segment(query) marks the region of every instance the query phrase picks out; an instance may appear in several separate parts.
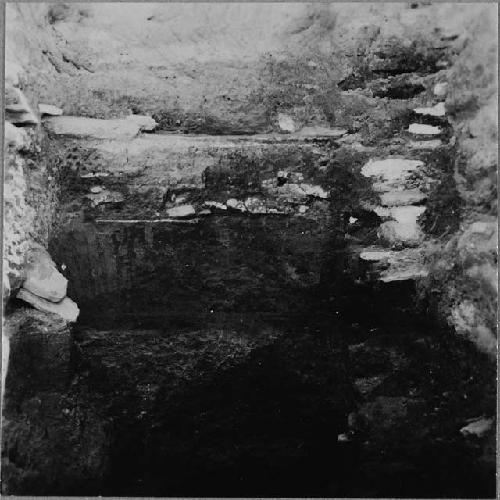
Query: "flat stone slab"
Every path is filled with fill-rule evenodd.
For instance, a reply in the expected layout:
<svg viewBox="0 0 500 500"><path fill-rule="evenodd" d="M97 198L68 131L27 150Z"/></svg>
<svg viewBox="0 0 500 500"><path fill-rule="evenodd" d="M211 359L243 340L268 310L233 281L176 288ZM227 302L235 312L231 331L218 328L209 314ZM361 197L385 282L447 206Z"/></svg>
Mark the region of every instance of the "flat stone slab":
<svg viewBox="0 0 500 500"><path fill-rule="evenodd" d="M60 116L63 114L63 110L53 105L40 103L38 106L40 115L45 116L43 115L52 116Z"/></svg>
<svg viewBox="0 0 500 500"><path fill-rule="evenodd" d="M423 124L414 123L409 125L408 132L417 135L440 135L442 132L439 127Z"/></svg>
<svg viewBox="0 0 500 500"><path fill-rule="evenodd" d="M26 302L38 310L49 313L56 314L62 318L69 322L74 322L77 320L79 313L79 309L76 303L66 296L61 302L57 303L51 302L38 296L23 288L21 288L16 297Z"/></svg>
<svg viewBox="0 0 500 500"><path fill-rule="evenodd" d="M74 116L56 116L50 117L44 120L44 124L50 132L56 135L108 140L119 139L131 139L135 137L143 130L152 130L157 123L149 117L138 115L132 115L122 119L107 120Z"/></svg>
<svg viewBox="0 0 500 500"><path fill-rule="evenodd" d="M401 189L410 176L424 166L423 162L419 160L415 160L398 158L389 158L381 160L370 160L362 168L361 172L363 176L375 178L378 181L374 183L374 190L378 192L385 192Z"/></svg>
<svg viewBox="0 0 500 500"><path fill-rule="evenodd" d="M430 116L441 117L446 115L445 102L441 102L432 107L423 107L414 109L414 112L418 114Z"/></svg>
<svg viewBox="0 0 500 500"><path fill-rule="evenodd" d="M418 189L407 189L409 190L397 191L391 191L380 194L381 204L387 207L413 205L411 204L419 203L426 199L426 195Z"/></svg>

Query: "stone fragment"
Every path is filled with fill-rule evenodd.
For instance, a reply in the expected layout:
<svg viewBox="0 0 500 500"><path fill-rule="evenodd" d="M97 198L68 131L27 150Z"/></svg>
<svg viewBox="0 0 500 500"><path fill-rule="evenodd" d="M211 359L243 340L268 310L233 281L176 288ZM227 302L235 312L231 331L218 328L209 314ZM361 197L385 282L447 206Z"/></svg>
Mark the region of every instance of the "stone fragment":
<svg viewBox="0 0 500 500"><path fill-rule="evenodd" d="M12 146L18 150L20 150L27 146L29 140L26 132L22 129L13 125L11 122L4 122L5 128L5 144L7 147Z"/></svg>
<svg viewBox="0 0 500 500"><path fill-rule="evenodd" d="M283 113L278 113L278 124L281 131L291 133L295 132L297 127L292 117Z"/></svg>
<svg viewBox="0 0 500 500"><path fill-rule="evenodd" d="M377 250L373 251L365 251L361 252L360 257L363 260L375 262L386 260L390 257L392 252L387 250Z"/></svg>
<svg viewBox="0 0 500 500"><path fill-rule="evenodd" d="M433 140L421 141L410 141L408 144L410 148L415 149L423 150L424 149L435 149L441 146L443 142L439 139L431 139Z"/></svg>
<svg viewBox="0 0 500 500"><path fill-rule="evenodd" d="M438 135L442 133L441 129L438 127L424 124L420 124L414 123L409 125L408 132L409 132L416 135Z"/></svg>
<svg viewBox="0 0 500 500"><path fill-rule="evenodd" d="M129 121L134 123L138 126L140 131L153 131L159 124L152 118L148 116L142 115L130 115L125 118Z"/></svg>
<svg viewBox="0 0 500 500"><path fill-rule="evenodd" d="M321 186L306 184L305 183L300 185L301 188L304 192L306 196L308 196L317 197L322 199L326 199L329 197L329 193L322 188Z"/></svg>
<svg viewBox="0 0 500 500"><path fill-rule="evenodd" d="M305 214L309 208L307 205L300 205L298 211L301 214Z"/></svg>
<svg viewBox="0 0 500 500"><path fill-rule="evenodd" d="M393 246L403 245L406 246L418 246L423 239L423 232L417 224L407 224L396 221L388 221L381 224L378 230L378 236L383 240Z"/></svg>
<svg viewBox="0 0 500 500"><path fill-rule="evenodd" d="M39 121L28 102L27 98L21 90L15 87L11 87L9 90L9 99L5 104L6 119L14 124L31 125L38 125Z"/></svg>
<svg viewBox="0 0 500 500"><path fill-rule="evenodd" d="M236 199L232 198L227 200L226 205L229 208L243 212L247 210L244 203Z"/></svg>
<svg viewBox="0 0 500 500"><path fill-rule="evenodd" d="M381 205L390 207L393 206L404 206L422 202L427 196L418 189L408 189L410 190L396 191L390 191L380 194Z"/></svg>
<svg viewBox="0 0 500 500"><path fill-rule="evenodd" d="M466 436L472 436L480 438L484 436L492 427L494 422L492 418L487 418L481 417L483 418L478 418L469 423L468 425L460 429L460 433Z"/></svg>
<svg viewBox="0 0 500 500"><path fill-rule="evenodd" d="M330 128L317 126L315 127L311 126L309 127L305 127L300 130L294 134L294 136L301 137L330 137L334 138L341 137L347 134L347 130L338 128Z"/></svg>
<svg viewBox="0 0 500 500"><path fill-rule="evenodd" d="M245 201L244 203L247 210L249 212L253 214L263 214L267 213L267 208L265 203L262 199L255 197L248 197Z"/></svg>
<svg viewBox="0 0 500 500"><path fill-rule="evenodd" d="M124 201L124 196L119 192L102 189L99 193L91 193L86 195L86 198L90 200L91 207L97 207L98 205L112 203L120 203Z"/></svg>
<svg viewBox="0 0 500 500"><path fill-rule="evenodd" d="M44 124L50 132L57 135L82 137L98 139L131 139L137 136L141 130L150 130L153 125L145 119L149 117L136 117L133 115L127 118L108 120L74 116L57 116L49 117L44 120Z"/></svg>
<svg viewBox="0 0 500 500"><path fill-rule="evenodd" d="M67 290L67 280L57 269L48 252L42 246L33 246L27 253L25 260L25 279L23 283L23 288L35 295L52 302L60 302L66 296Z"/></svg>
<svg viewBox="0 0 500 500"><path fill-rule="evenodd" d="M439 82L437 83L436 83L433 89L433 91L434 95L438 97L442 97L446 96L448 87L448 84L445 82Z"/></svg>
<svg viewBox="0 0 500 500"><path fill-rule="evenodd" d="M167 210L167 214L169 217L178 218L183 218L195 216L196 212L193 206L189 204L185 204L187 205L181 205L171 208Z"/></svg>
<svg viewBox="0 0 500 500"><path fill-rule="evenodd" d="M219 202L213 201L205 201L203 205L209 208L221 210L225 211L227 210L227 206L224 204Z"/></svg>
<svg viewBox="0 0 500 500"><path fill-rule="evenodd" d="M382 160L370 160L362 168L361 173L366 177L373 177L379 180L374 186L374 189L379 192L390 191L395 187L403 185L410 175L414 172L424 166L423 162L419 160L415 160L396 158L389 158Z"/></svg>
<svg viewBox="0 0 500 500"><path fill-rule="evenodd" d="M79 309L76 303L66 296L61 302L57 303L51 302L38 296L23 288L21 288L17 294L17 298L22 300L34 307L34 308L44 312L56 314L69 322L74 322L77 320L79 313Z"/></svg>
<svg viewBox="0 0 500 500"><path fill-rule="evenodd" d="M90 189L91 193L95 193L94 194L102 192L103 189L102 186L92 186Z"/></svg>
<svg viewBox="0 0 500 500"><path fill-rule="evenodd" d="M445 116L446 112L445 107L445 102L441 102L432 107L425 107L413 109L415 113L425 115L439 117Z"/></svg>
<svg viewBox="0 0 500 500"><path fill-rule="evenodd" d="M59 116L63 114L63 110L53 105L40 103L38 107L39 107L39 112L41 116L47 115L50 116Z"/></svg>

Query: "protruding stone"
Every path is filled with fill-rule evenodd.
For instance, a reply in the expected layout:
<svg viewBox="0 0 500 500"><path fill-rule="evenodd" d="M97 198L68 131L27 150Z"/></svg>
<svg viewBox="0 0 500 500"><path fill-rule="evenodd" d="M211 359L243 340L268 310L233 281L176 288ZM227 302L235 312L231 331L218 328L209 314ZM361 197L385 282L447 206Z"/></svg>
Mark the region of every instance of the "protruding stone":
<svg viewBox="0 0 500 500"><path fill-rule="evenodd" d="M101 204L120 203L124 201L124 196L119 192L113 191L109 191L104 189L97 193L90 193L85 197L90 200L91 207L96 207Z"/></svg>
<svg viewBox="0 0 500 500"><path fill-rule="evenodd" d="M448 83L446 82L439 82L435 84L433 91L434 95L438 97L442 97L446 96L448 87Z"/></svg>
<svg viewBox="0 0 500 500"><path fill-rule="evenodd" d="M53 134L65 136L73 136L98 139L131 139L137 136L141 130L152 130L154 120L147 117L132 115L127 118L107 120L74 116L57 116L49 117L44 120L44 124Z"/></svg>
<svg viewBox="0 0 500 500"><path fill-rule="evenodd" d="M380 180L374 184L374 189L379 192L391 191L396 187L403 185L406 179L415 171L424 166L423 162L419 160L415 160L396 158L390 158L382 160L370 160L362 168L361 173L366 177L373 177Z"/></svg>
<svg viewBox="0 0 500 500"><path fill-rule="evenodd" d="M40 103L38 107L39 107L39 112L41 116L60 116L63 114L63 110L53 105Z"/></svg>
<svg viewBox="0 0 500 500"><path fill-rule="evenodd" d="M442 132L440 128L438 127L425 124L419 124L415 123L409 125L408 132L417 135L440 135Z"/></svg>
<svg viewBox="0 0 500 500"><path fill-rule="evenodd" d="M300 186L304 192L306 196L310 196L319 198L323 199L327 199L329 197L329 193L320 186L316 185L305 184L301 184Z"/></svg>
<svg viewBox="0 0 500 500"><path fill-rule="evenodd" d="M138 125L140 131L153 131L159 124L152 118L148 116L142 115L130 115L126 117L126 119Z"/></svg>
<svg viewBox="0 0 500 500"><path fill-rule="evenodd" d="M386 221L379 227L378 234L380 238L388 243L392 246L397 246L401 245L406 246L418 246L421 242L423 238L423 232L417 224L407 224L396 221Z"/></svg>
<svg viewBox="0 0 500 500"><path fill-rule="evenodd" d="M396 191L391 191L380 194L381 204L384 206L404 206L422 202L427 196L418 189L408 189L410 190Z"/></svg>
<svg viewBox="0 0 500 500"><path fill-rule="evenodd" d="M227 210L227 206L224 204L219 202L213 201L206 201L204 202L204 206L205 206L212 209L225 211Z"/></svg>
<svg viewBox="0 0 500 500"><path fill-rule="evenodd" d="M25 279L23 285L24 289L37 296L56 303L64 299L67 291L67 280L57 269L48 252L42 246L35 246L28 251L25 261Z"/></svg>
<svg viewBox="0 0 500 500"><path fill-rule="evenodd" d="M385 250L377 250L373 251L365 251L361 252L360 257L363 260L367 261L376 262L383 261L389 259L392 253L391 251Z"/></svg>
<svg viewBox="0 0 500 500"><path fill-rule="evenodd" d="M278 124L281 131L285 132L292 133L296 131L297 127L293 119L293 118L288 115L283 113L279 113L278 116Z"/></svg>
<svg viewBox="0 0 500 500"><path fill-rule="evenodd" d="M26 132L22 129L13 125L12 123L6 121L4 124L5 126L5 144L7 147L12 146L18 150L22 149L27 146L29 140Z"/></svg>
<svg viewBox="0 0 500 500"><path fill-rule="evenodd" d="M460 429L461 434L465 436L473 436L479 438L483 437L493 426L493 418L486 418L478 418L469 423L468 425Z"/></svg>
<svg viewBox="0 0 500 500"><path fill-rule="evenodd" d="M103 187L101 186L92 186L90 189L91 193L97 194L103 191Z"/></svg>
<svg viewBox="0 0 500 500"><path fill-rule="evenodd" d="M243 202L233 198L227 200L226 205L229 208L240 211L240 212L244 212L247 210L244 203Z"/></svg>
<svg viewBox="0 0 500 500"><path fill-rule="evenodd" d="M445 102L441 102L432 107L425 107L413 109L415 113L425 115L439 117L445 116L446 112L445 107Z"/></svg>
<svg viewBox="0 0 500 500"><path fill-rule="evenodd" d="M430 149L435 149L441 146L442 146L442 141L439 139L431 139L433 140L421 141L410 141L408 145L409 145L410 148L415 149L421 150Z"/></svg>
<svg viewBox="0 0 500 500"><path fill-rule="evenodd" d="M181 205L171 208L167 210L167 214L169 217L178 218L182 218L193 217L196 213L196 212L193 206L189 204L185 204L187 205Z"/></svg>
<svg viewBox="0 0 500 500"><path fill-rule="evenodd" d="M9 87L9 98L5 104L6 119L14 124L23 125L37 125L39 122L38 118L32 110L24 93L19 89L15 87Z"/></svg>
<svg viewBox="0 0 500 500"><path fill-rule="evenodd" d="M51 302L38 296L23 288L21 288L17 294L17 298L22 300L34 307L34 308L44 312L56 314L69 322L74 322L77 320L79 313L79 309L76 303L67 297L58 303Z"/></svg>
<svg viewBox="0 0 500 500"><path fill-rule="evenodd" d="M333 128L335 129L330 128L317 126L318 127L305 127L300 130L294 134L294 136L301 137L322 137L339 138L347 134L347 129Z"/></svg>

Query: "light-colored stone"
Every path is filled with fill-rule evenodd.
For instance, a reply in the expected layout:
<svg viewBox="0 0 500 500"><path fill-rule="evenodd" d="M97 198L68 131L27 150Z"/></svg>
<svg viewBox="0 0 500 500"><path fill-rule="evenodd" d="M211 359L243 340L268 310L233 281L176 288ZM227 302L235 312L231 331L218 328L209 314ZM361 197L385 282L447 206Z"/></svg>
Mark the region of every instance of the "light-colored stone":
<svg viewBox="0 0 500 500"><path fill-rule="evenodd" d="M20 150L27 146L29 140L27 135L25 131L18 127L17 127L8 121L4 122L5 128L5 144L7 147L12 146L19 150Z"/></svg>
<svg viewBox="0 0 500 500"><path fill-rule="evenodd" d="M226 211L227 210L227 206L224 204L219 202L213 201L205 201L204 204L206 207L214 209Z"/></svg>
<svg viewBox="0 0 500 500"><path fill-rule="evenodd" d="M316 185L306 184L304 183L300 185L301 188L304 192L306 196L310 196L319 198L323 199L327 199L329 197L329 193L320 186Z"/></svg>
<svg viewBox="0 0 500 500"><path fill-rule="evenodd" d="M89 200L92 207L96 207L99 205L109 203L120 203L124 201L124 196L119 192L102 189L100 192L87 194L86 197Z"/></svg>
<svg viewBox="0 0 500 500"><path fill-rule="evenodd" d="M445 104L444 102L440 102L435 105L436 106L430 107L425 107L413 109L415 113L425 115L439 117L445 116L446 113Z"/></svg>
<svg viewBox="0 0 500 500"><path fill-rule="evenodd" d="M433 91L434 95L438 97L442 97L446 96L448 88L448 84L445 82L439 82L437 83L436 83L433 89Z"/></svg>
<svg viewBox="0 0 500 500"><path fill-rule="evenodd" d="M293 119L293 118L286 114L282 113L278 113L278 124L281 131L285 132L292 133L296 131L297 127Z"/></svg>
<svg viewBox="0 0 500 500"><path fill-rule="evenodd" d="M480 438L482 437L492 428L494 421L492 418L483 418L485 417L476 419L471 422L466 426L460 429L461 434L465 436L472 436Z"/></svg>
<svg viewBox="0 0 500 500"><path fill-rule="evenodd" d="M140 131L151 131L155 130L158 124L154 119L148 116L142 115L130 115L126 117L126 119L138 125Z"/></svg>
<svg viewBox="0 0 500 500"><path fill-rule="evenodd" d="M38 106L40 115L43 116L45 115L50 116L60 116L63 114L63 110L53 105L40 103Z"/></svg>
<svg viewBox="0 0 500 500"><path fill-rule="evenodd" d="M418 189L408 189L410 190L396 191L391 191L380 194L381 204L384 206L402 206L409 205L422 202L427 196Z"/></svg>
<svg viewBox="0 0 500 500"><path fill-rule="evenodd" d="M423 232L417 224L402 223L394 220L392 221L388 221L381 224L378 230L378 236L392 246L397 246L401 245L406 246L417 246L423 241Z"/></svg>
<svg viewBox="0 0 500 500"><path fill-rule="evenodd" d="M244 203L247 210L249 212L253 214L263 214L267 213L267 208L265 202L265 201L260 198L256 197L248 197L245 201Z"/></svg>
<svg viewBox="0 0 500 500"><path fill-rule="evenodd" d="M141 130L145 129L150 130L154 121L148 117L144 117L132 115L127 118L107 120L74 116L59 116L49 117L44 120L44 124L50 132L57 135L68 136L75 136L84 138L103 139L131 139L137 136Z"/></svg>
<svg viewBox="0 0 500 500"><path fill-rule="evenodd" d="M362 168L361 173L366 177L371 177L377 180L374 184L374 190L378 192L385 192L404 187L405 183L412 174L424 166L423 161L398 158L388 158L381 160L369 160Z"/></svg>
<svg viewBox="0 0 500 500"><path fill-rule="evenodd" d="M233 198L227 200L226 205L229 208L243 212L247 210L244 203L243 202Z"/></svg>
<svg viewBox="0 0 500 500"><path fill-rule="evenodd" d="M22 300L34 307L34 308L44 312L56 314L69 322L74 322L77 320L79 313L79 309L76 303L67 297L58 303L51 302L38 296L23 288L21 288L17 294L17 298Z"/></svg>
<svg viewBox="0 0 500 500"><path fill-rule="evenodd" d="M348 133L346 129L321 127L319 126L314 127L310 127L305 127L300 130L294 134L294 136L301 137L327 137L336 138L341 137Z"/></svg>
<svg viewBox="0 0 500 500"><path fill-rule="evenodd" d="M67 280L57 269L48 252L42 246L33 246L28 252L25 258L25 279L23 283L23 288L35 295L52 302L60 302L66 296L67 288Z"/></svg>
<svg viewBox="0 0 500 500"><path fill-rule="evenodd" d="M167 214L169 217L178 218L193 217L196 213L196 212L193 206L189 204L185 204L187 205L181 205L174 207L171 208L167 210Z"/></svg>
<svg viewBox="0 0 500 500"><path fill-rule="evenodd" d="M425 124L420 124L414 123L409 125L408 132L417 135L440 135L442 132L440 128L438 127Z"/></svg>
<svg viewBox="0 0 500 500"><path fill-rule="evenodd" d="M360 257L362 260L374 262L388 260L393 252L386 250L375 250L373 251L365 251L361 252Z"/></svg>
<svg viewBox="0 0 500 500"><path fill-rule="evenodd" d="M90 189L91 193L97 194L103 191L103 187L101 186L92 186Z"/></svg>
<svg viewBox="0 0 500 500"><path fill-rule="evenodd" d="M9 90L10 99L5 104L6 119L14 124L30 125L28 124L37 125L39 122L38 118L33 111L26 97L22 91L15 87L11 87Z"/></svg>
<svg viewBox="0 0 500 500"><path fill-rule="evenodd" d="M442 146L442 141L439 139L431 139L433 140L421 141L410 141L408 144L409 147L413 149L421 150L430 149L435 149L441 146Z"/></svg>

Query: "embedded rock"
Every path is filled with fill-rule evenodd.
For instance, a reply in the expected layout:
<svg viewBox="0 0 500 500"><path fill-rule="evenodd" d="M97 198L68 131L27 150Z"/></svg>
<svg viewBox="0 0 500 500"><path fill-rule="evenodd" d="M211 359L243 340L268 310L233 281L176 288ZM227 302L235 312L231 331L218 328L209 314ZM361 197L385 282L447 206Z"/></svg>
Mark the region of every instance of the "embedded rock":
<svg viewBox="0 0 500 500"><path fill-rule="evenodd" d="M45 104L40 103L38 106L40 115L43 116L60 116L63 114L63 110L53 105Z"/></svg>
<svg viewBox="0 0 500 500"><path fill-rule="evenodd" d="M433 92L435 96L440 97L445 97L447 93L448 88L448 84L445 82L439 82L437 83L436 83L433 89Z"/></svg>
<svg viewBox="0 0 500 500"><path fill-rule="evenodd" d="M21 128L15 126L9 121L4 122L5 130L4 128L5 136L5 145L8 147L13 146L15 149L20 150L27 146L29 140L27 135L25 131Z"/></svg>
<svg viewBox="0 0 500 500"><path fill-rule="evenodd" d="M445 102L441 102L432 107L426 107L413 109L415 113L425 115L439 117L445 116L446 112L445 107Z"/></svg>
<svg viewBox="0 0 500 500"><path fill-rule="evenodd" d="M466 426L460 429L460 432L465 436L472 436L480 438L482 437L492 428L494 421L492 418L483 418L485 417L476 419L471 422Z"/></svg>
<svg viewBox="0 0 500 500"><path fill-rule="evenodd" d="M285 132L292 133L296 131L297 127L293 119L288 115L279 112L278 117L278 124L281 131Z"/></svg>
<svg viewBox="0 0 500 500"><path fill-rule="evenodd" d="M410 190L396 191L391 191L380 194L381 204L384 206L401 206L410 205L422 202L427 196L418 189L408 189Z"/></svg>
<svg viewBox="0 0 500 500"><path fill-rule="evenodd" d="M63 300L67 292L67 279L57 270L55 265L47 251L42 246L37 246L30 249L26 257L26 263L25 272L26 277L23 283L23 288L29 292L41 298L46 299L51 302L59 302Z"/></svg>
<svg viewBox="0 0 500 500"><path fill-rule="evenodd" d="M440 135L442 132L439 127L423 124L414 123L409 125L408 132L417 135Z"/></svg>
<svg viewBox="0 0 500 500"><path fill-rule="evenodd" d="M21 288L17 294L16 297L26 302L35 308L41 311L58 315L65 320L69 322L74 322L77 320L79 313L79 309L76 303L66 296L61 302L55 303L42 298L23 288Z"/></svg>
<svg viewBox="0 0 500 500"><path fill-rule="evenodd" d="M184 205L181 205L171 208L167 210L167 214L169 217L178 218L193 217L196 213L196 212L193 206L188 204Z"/></svg>
<svg viewBox="0 0 500 500"><path fill-rule="evenodd" d="M147 117L145 117L133 115L123 119L104 120L100 119L75 116L56 116L47 118L43 123L51 133L60 136L73 136L92 139L107 139L111 140L116 139L131 139L137 136L141 130L152 130L155 125L155 121Z"/></svg>

